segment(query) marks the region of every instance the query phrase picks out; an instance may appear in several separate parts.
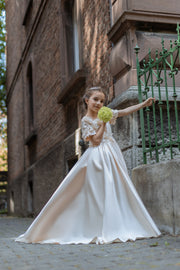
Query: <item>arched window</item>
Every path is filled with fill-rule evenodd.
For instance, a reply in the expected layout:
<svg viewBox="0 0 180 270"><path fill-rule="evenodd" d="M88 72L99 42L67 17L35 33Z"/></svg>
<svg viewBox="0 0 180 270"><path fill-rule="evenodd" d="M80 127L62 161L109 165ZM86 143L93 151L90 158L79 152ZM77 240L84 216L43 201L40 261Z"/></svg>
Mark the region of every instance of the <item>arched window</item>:
<svg viewBox="0 0 180 270"><path fill-rule="evenodd" d="M22 21L23 26L26 26L28 21L30 18L30 16L32 12L33 0L26 0L25 5L25 13L23 19L23 23Z"/></svg>
<svg viewBox="0 0 180 270"><path fill-rule="evenodd" d="M33 185L34 179L34 175L33 170L30 170L28 173L28 179L27 194L27 208L28 214L29 216L33 216L33 209L34 193Z"/></svg>
<svg viewBox="0 0 180 270"><path fill-rule="evenodd" d="M33 78L32 63L30 62L28 66L27 73L28 89L28 117L29 131L32 131L34 127L34 107L33 90Z"/></svg>
<svg viewBox="0 0 180 270"><path fill-rule="evenodd" d="M32 62L30 61L27 68L26 89L27 89L26 94L26 116L25 135L25 143L28 147L29 164L33 164L35 162L36 158L36 138L37 136L35 124L35 119L34 100L34 89L33 84L34 86L33 77L33 69ZM29 192L30 190L31 191L31 185L30 183L30 187ZM30 196L31 192L29 194Z"/></svg>

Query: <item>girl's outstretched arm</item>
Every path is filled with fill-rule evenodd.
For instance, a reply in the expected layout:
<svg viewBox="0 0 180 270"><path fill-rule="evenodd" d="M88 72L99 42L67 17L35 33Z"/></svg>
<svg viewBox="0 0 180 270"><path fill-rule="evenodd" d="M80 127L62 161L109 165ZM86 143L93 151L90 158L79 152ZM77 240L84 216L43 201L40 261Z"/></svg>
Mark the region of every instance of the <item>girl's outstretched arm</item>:
<svg viewBox="0 0 180 270"><path fill-rule="evenodd" d="M123 116L128 115L141 109L142 108L149 106L151 106L154 100L155 103L155 98L149 97L151 98L149 98L143 102L136 105L131 106L121 110L119 110L118 117L122 117Z"/></svg>

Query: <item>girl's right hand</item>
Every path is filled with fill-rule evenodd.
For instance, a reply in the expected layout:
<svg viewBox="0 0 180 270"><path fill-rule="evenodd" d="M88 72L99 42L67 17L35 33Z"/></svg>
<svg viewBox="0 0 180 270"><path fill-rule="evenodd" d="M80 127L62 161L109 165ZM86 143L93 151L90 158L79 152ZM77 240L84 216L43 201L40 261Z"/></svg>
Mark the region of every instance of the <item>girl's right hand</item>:
<svg viewBox="0 0 180 270"><path fill-rule="evenodd" d="M153 106L152 105L154 101L155 103L155 98L151 97L149 98L143 102L143 107Z"/></svg>

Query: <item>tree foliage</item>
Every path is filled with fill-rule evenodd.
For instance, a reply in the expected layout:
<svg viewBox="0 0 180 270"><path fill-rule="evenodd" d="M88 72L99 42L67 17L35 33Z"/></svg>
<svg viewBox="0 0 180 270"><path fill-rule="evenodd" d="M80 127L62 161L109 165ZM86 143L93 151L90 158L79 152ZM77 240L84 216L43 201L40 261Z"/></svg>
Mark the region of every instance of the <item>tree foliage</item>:
<svg viewBox="0 0 180 270"><path fill-rule="evenodd" d="M5 53L6 39L5 10L5 0L0 0L0 170L7 170L7 121L6 114L7 116L6 99L6 58Z"/></svg>
<svg viewBox="0 0 180 270"><path fill-rule="evenodd" d="M0 109L1 113L6 114L7 109L6 108L6 69L6 63L5 52L6 40L5 21L5 0L0 0Z"/></svg>

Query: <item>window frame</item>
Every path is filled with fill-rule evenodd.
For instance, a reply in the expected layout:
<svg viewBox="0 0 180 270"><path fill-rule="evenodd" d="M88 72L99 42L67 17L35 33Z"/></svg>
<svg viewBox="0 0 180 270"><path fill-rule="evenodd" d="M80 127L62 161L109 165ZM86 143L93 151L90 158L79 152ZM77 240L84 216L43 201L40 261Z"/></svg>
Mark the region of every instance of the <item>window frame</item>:
<svg viewBox="0 0 180 270"><path fill-rule="evenodd" d="M78 37L79 49L79 64L78 68L74 69L74 47L73 24L72 11L74 0L65 0L61 2L61 12L60 10L61 18L60 16L61 24L61 30L62 28L61 35L60 43L61 57L60 67L61 73L61 87L60 92L57 98L57 102L60 103L68 102L69 97L77 94L80 90L86 83L86 79L87 75L86 69L84 68L83 55L83 43L82 14L81 16L82 10L82 4L81 0L77 0L79 12L78 13L78 24L79 24L77 33Z"/></svg>

